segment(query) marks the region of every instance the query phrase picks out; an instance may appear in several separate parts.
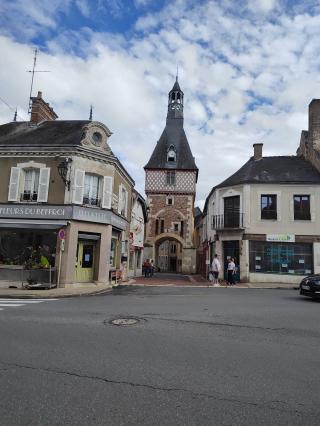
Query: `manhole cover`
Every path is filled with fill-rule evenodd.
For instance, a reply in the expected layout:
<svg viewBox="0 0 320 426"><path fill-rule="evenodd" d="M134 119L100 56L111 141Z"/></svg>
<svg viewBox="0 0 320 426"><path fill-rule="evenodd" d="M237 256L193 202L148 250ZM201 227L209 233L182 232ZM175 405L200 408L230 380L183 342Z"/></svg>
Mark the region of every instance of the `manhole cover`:
<svg viewBox="0 0 320 426"><path fill-rule="evenodd" d="M126 326L135 324L139 322L139 320L138 319L130 318L118 318L120 319L115 319L111 321L111 324L121 326Z"/></svg>

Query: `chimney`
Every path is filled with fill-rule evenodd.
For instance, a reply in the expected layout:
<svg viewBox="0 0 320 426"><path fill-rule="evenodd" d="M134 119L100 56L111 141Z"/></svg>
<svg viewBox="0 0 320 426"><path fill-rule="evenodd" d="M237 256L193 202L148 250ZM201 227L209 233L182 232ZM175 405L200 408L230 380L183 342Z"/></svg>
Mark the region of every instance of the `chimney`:
<svg viewBox="0 0 320 426"><path fill-rule="evenodd" d="M313 145L317 143L320 144L320 99L314 99L310 102L309 107L309 140L311 141L311 145Z"/></svg>
<svg viewBox="0 0 320 426"><path fill-rule="evenodd" d="M262 151L263 143L255 143L254 145L253 143L254 153L254 160L257 161L262 159Z"/></svg>
<svg viewBox="0 0 320 426"><path fill-rule="evenodd" d="M41 122L46 120L50 121L54 120L59 117L57 115L51 107L42 98L42 92L38 91L38 93L37 97L32 97L31 100L32 100L31 117L30 122L34 124L37 124Z"/></svg>

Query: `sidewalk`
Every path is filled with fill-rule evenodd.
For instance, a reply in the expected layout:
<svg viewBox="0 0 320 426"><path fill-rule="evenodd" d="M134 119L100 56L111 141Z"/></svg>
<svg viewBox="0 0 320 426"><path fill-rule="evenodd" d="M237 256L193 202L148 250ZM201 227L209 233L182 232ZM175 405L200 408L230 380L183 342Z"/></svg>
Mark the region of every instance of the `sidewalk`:
<svg viewBox="0 0 320 426"><path fill-rule="evenodd" d="M42 298L40 299L49 298L61 298L81 296L94 295L110 291L112 290L112 286L102 285L97 285L93 283L87 285L83 285L73 288L68 287L66 288L56 288L41 290L37 289L25 289L21 288L21 283L17 283L20 288L0 288L0 298L12 298L23 299ZM8 285L12 286L16 283L10 282Z"/></svg>
<svg viewBox="0 0 320 426"><path fill-rule="evenodd" d="M127 284L133 285L156 286L173 286L180 287L184 286L189 287L213 287L213 284L200 275L185 275L156 273L153 277L136 277ZM298 288L298 284L270 283L237 283L233 288L240 288L263 289L294 289ZM217 287L227 287L223 282Z"/></svg>

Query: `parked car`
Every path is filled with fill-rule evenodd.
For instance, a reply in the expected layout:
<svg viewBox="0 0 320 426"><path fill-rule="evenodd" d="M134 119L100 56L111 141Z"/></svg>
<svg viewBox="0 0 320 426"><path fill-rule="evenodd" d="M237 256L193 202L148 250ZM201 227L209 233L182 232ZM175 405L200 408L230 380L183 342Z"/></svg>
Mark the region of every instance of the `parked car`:
<svg viewBox="0 0 320 426"><path fill-rule="evenodd" d="M320 299L320 274L315 274L306 277L302 280L299 287L300 291L300 294L303 295L315 298L319 297Z"/></svg>

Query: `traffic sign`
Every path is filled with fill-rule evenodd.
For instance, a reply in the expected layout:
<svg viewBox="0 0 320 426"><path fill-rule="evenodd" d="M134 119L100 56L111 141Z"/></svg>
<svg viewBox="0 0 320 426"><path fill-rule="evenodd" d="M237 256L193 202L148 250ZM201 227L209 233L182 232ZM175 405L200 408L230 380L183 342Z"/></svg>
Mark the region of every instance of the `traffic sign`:
<svg viewBox="0 0 320 426"><path fill-rule="evenodd" d="M64 240L65 238L65 234L66 234L64 229L60 229L58 235L61 240Z"/></svg>

